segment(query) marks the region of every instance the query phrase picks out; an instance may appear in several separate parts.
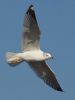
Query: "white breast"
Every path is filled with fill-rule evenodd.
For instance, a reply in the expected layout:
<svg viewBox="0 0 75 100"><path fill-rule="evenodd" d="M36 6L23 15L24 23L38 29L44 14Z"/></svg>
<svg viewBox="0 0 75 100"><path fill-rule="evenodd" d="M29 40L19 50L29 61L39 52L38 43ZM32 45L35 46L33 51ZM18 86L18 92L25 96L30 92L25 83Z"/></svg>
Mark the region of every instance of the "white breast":
<svg viewBox="0 0 75 100"><path fill-rule="evenodd" d="M40 50L35 50L33 51L27 51L23 53L19 53L21 54L19 56L23 58L23 59L28 61L31 60L40 61L44 59L43 54L44 53Z"/></svg>

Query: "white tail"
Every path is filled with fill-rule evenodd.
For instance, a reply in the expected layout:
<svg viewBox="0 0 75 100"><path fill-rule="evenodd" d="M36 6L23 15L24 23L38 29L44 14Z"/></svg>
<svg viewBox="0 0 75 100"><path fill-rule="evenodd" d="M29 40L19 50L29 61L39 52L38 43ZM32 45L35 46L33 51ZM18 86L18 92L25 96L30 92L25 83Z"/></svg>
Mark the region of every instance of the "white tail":
<svg viewBox="0 0 75 100"><path fill-rule="evenodd" d="M7 63L14 66L18 64L24 60L16 54L18 53L7 52L6 55L6 59Z"/></svg>

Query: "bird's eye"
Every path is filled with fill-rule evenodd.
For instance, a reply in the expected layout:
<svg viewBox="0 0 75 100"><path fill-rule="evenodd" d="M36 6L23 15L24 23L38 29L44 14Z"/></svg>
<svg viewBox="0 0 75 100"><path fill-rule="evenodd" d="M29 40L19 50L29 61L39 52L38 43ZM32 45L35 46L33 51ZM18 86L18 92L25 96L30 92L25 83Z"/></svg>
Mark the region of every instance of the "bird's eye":
<svg viewBox="0 0 75 100"><path fill-rule="evenodd" d="M46 53L44 53L44 56L46 57L50 56Z"/></svg>

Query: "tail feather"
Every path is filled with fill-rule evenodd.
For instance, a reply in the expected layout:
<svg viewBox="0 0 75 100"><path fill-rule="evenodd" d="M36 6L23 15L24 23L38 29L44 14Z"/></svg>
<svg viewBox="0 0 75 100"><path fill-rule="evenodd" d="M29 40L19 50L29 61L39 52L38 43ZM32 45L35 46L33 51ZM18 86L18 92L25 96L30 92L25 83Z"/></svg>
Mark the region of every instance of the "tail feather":
<svg viewBox="0 0 75 100"><path fill-rule="evenodd" d="M6 54L6 59L9 59L16 55L16 53L8 52Z"/></svg>
<svg viewBox="0 0 75 100"><path fill-rule="evenodd" d="M17 55L17 53L7 52L6 55L6 59L7 63L14 66L22 62L24 60L22 58Z"/></svg>

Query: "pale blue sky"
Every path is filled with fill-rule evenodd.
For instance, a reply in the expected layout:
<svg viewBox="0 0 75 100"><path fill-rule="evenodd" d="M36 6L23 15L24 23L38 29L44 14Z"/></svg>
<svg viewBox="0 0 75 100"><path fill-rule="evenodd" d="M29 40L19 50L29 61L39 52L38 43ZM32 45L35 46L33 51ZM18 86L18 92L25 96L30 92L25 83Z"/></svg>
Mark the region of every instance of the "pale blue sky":
<svg viewBox="0 0 75 100"><path fill-rule="evenodd" d="M0 100L74 100L75 98L75 52L75 0L0 0ZM43 81L41 81L29 67L26 63L23 63L19 65L15 68L11 68L6 62L5 57L5 53L8 51L18 52L20 51L20 47L22 27L24 15L27 9L30 4L33 4L35 7L36 15L41 32L42 33L41 38L41 49L52 53L54 57L54 60L50 61L48 61L48 63L54 71L57 77L60 84L64 91L67 91L64 93L62 93L54 91L54 90L43 83Z"/></svg>

